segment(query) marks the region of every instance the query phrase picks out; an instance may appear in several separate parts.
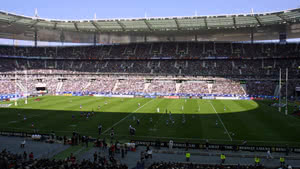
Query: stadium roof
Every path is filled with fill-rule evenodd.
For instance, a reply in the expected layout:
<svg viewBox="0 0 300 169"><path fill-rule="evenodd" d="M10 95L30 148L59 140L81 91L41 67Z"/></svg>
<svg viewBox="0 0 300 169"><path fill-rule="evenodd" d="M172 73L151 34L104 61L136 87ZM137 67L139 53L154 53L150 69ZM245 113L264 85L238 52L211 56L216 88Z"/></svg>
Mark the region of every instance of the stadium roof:
<svg viewBox="0 0 300 169"><path fill-rule="evenodd" d="M192 31L214 29L234 29L252 27L258 27L285 24L300 23L300 8L294 9L277 12L264 13L248 14L221 15L211 16L198 16L176 17L162 17L140 18L122 19L124 18L114 19L102 19L80 20L68 20L48 19L36 17L32 17L24 16L2 11L0 11L0 29L12 26L21 26L30 28L68 31L93 32L151 32L182 31Z"/></svg>

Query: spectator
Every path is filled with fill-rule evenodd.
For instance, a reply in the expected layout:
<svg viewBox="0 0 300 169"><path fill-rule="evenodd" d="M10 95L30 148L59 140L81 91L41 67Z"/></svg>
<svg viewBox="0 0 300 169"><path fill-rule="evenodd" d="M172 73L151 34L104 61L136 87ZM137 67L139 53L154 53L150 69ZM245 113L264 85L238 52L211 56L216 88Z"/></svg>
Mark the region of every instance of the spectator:
<svg viewBox="0 0 300 169"><path fill-rule="evenodd" d="M173 140L170 140L169 143L169 150L172 150L173 146Z"/></svg>
<svg viewBox="0 0 300 169"><path fill-rule="evenodd" d="M26 151L24 151L23 156L23 160L26 161L27 159L27 155Z"/></svg>
<svg viewBox="0 0 300 169"><path fill-rule="evenodd" d="M34 158L33 152L32 151L29 155L29 160L31 160L31 162Z"/></svg>
<svg viewBox="0 0 300 169"><path fill-rule="evenodd" d="M190 154L191 156L190 152L187 151L185 155L186 157L186 161L189 162L190 158Z"/></svg>
<svg viewBox="0 0 300 169"><path fill-rule="evenodd" d="M147 156L152 159L152 150L150 148L147 152Z"/></svg>
<svg viewBox="0 0 300 169"><path fill-rule="evenodd" d="M223 153L220 155L221 163L222 164L226 163L225 162L226 157Z"/></svg>
<svg viewBox="0 0 300 169"><path fill-rule="evenodd" d="M23 148L24 148L26 143L25 138L21 143L20 147Z"/></svg>

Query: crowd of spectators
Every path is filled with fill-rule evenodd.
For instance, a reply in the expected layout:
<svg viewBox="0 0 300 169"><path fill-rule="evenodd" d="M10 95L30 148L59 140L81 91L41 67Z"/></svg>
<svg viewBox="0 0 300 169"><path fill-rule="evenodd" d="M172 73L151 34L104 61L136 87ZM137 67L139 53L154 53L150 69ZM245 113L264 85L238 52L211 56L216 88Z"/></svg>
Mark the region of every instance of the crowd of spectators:
<svg viewBox="0 0 300 169"><path fill-rule="evenodd" d="M119 82L115 91L113 92L118 93L123 93L121 94L130 93L139 93L144 92L145 87L145 83L143 79L131 79L129 80L123 80L119 81Z"/></svg>
<svg viewBox="0 0 300 169"><path fill-rule="evenodd" d="M63 85L62 83L62 89L61 87L60 91L66 91L79 92L83 91L87 88L89 83L88 83L87 79L77 78L79 79L72 79L64 80L62 81Z"/></svg>
<svg viewBox="0 0 300 169"><path fill-rule="evenodd" d="M11 79L1 79L0 82L0 94L10 94L15 93L16 89L15 86L15 82L10 80Z"/></svg>
<svg viewBox="0 0 300 169"><path fill-rule="evenodd" d="M197 164L189 163L171 162L156 162L152 164L148 169L170 169L168 168L177 169L264 169L268 168L261 165L231 165L213 164ZM287 167L281 167L284 168L289 168Z"/></svg>
<svg viewBox="0 0 300 169"><path fill-rule="evenodd" d="M275 92L276 86L279 84L275 82L277 81L248 81L246 85L247 85L247 93L251 95L266 95L273 96Z"/></svg>
<svg viewBox="0 0 300 169"><path fill-rule="evenodd" d="M195 93L204 94L202 93L206 94L210 93L208 86L208 85L205 81L201 82L195 82L191 81L193 82L185 82L181 84L179 89L179 93L186 93L191 94Z"/></svg>
<svg viewBox="0 0 300 169"><path fill-rule="evenodd" d="M17 81L15 81L14 73L11 75L2 75L0 81L0 94L13 94L16 92L20 94L28 92L32 94L37 92L37 88L43 88L39 90L45 90L50 94L55 94L61 92L92 92L116 94L131 94L146 93L151 94L155 93L160 94L220 94L243 95L259 95L276 96L276 90L278 90L279 81L272 79L259 79L255 80L253 79L245 80L210 77L193 77L157 76L112 75L96 75L92 77L89 75L68 75L61 77L53 75L27 75L27 83L26 80L25 75L19 75ZM290 80L288 84L288 96L293 96L296 88L299 86L299 81L295 80ZM285 83L282 83L281 94L285 97Z"/></svg>
<svg viewBox="0 0 300 169"><path fill-rule="evenodd" d="M212 94L231 94L240 95L244 95L246 94L245 89L243 89L241 84L239 83L241 82L236 82L229 80L222 80L224 81L219 81L212 85Z"/></svg>
<svg viewBox="0 0 300 169"><path fill-rule="evenodd" d="M192 42L188 43L182 42L169 42L167 43L146 43L96 46L64 47L22 47L0 46L0 56L7 56L52 57L52 59L17 58L1 57L0 67L1 85L0 94L5 94L17 92L24 92L26 84L25 77L26 73L29 77L27 83L27 88L29 92L34 92L38 83L46 84L48 92L53 94L57 92L66 91L91 91L122 94L135 92L156 93L186 93L193 94L197 93L222 94L237 94L242 95L246 94L257 95L274 95L278 83L273 80L278 79L280 68L282 71L282 77L285 77L285 68L289 68L289 79L295 79L300 77L300 59L296 58L297 54L300 49L297 44L269 44L265 43L259 44L234 43ZM214 82L211 86L207 82L201 83L193 83L192 77L196 77L196 81L203 81L203 77L209 77ZM153 59L145 60L145 58L154 57L163 57L174 58L178 57L186 60ZM289 95L293 95L297 82L290 82ZM181 77L186 78L182 83L166 76ZM217 81L214 77L223 77L229 79L236 79L233 81ZM193 60L185 59L186 56L205 58ZM148 81L144 78L138 78L135 76L151 76ZM165 80L155 80L155 77L166 77ZM239 81L241 79L246 80L245 85L241 85ZM247 56L255 54L258 58L252 59ZM124 59L118 59L98 60L105 58L123 58ZM224 56L218 59L213 59L215 56ZM17 74L18 81L15 83L15 74ZM122 80L123 75L131 76ZM231 57L236 58L245 58L243 59L227 59ZM112 78L108 75L119 75Z"/></svg>
<svg viewBox="0 0 300 169"><path fill-rule="evenodd" d="M278 78L280 68L285 74L285 68L289 68L289 77L297 77L300 75L300 71L298 68L300 65L300 59L269 59L241 60L243 59L235 60L229 60L225 59L221 60L217 59L218 60L111 60L103 61L79 60L56 60L18 59L7 59L1 58L0 69L0 74L16 74L14 73L23 74L39 74L37 75L46 74L88 74L111 73L134 74L170 75L177 76L183 75L188 76L216 76L250 78Z"/></svg>
<svg viewBox="0 0 300 169"><path fill-rule="evenodd" d="M87 89L85 90L88 91L99 92L108 93L112 93L115 85L117 82L117 80L110 78L105 77L105 78L91 80L91 82Z"/></svg>
<svg viewBox="0 0 300 169"><path fill-rule="evenodd" d="M156 65L152 66L153 72L153 73L162 74L179 74L179 69L175 67L175 61L171 61L166 60L162 61L159 61Z"/></svg>
<svg viewBox="0 0 300 169"><path fill-rule="evenodd" d="M153 80L150 84L146 90L146 93L156 93L165 94L172 93L176 93L176 82L174 81L169 81L163 80L165 81L157 80Z"/></svg>
<svg viewBox="0 0 300 169"><path fill-rule="evenodd" d="M8 151L4 149L0 154L0 168L3 169L7 169L11 168L18 169L53 169L91 169L91 168L96 169L129 169L126 165L118 163L117 161L113 160L106 159L105 157L99 155L93 162L89 160L76 161L76 159L71 153L70 157L69 157L64 160L57 160L45 158L39 159L35 159L33 154L32 152L28 154L24 150L24 154L15 154Z"/></svg>
<svg viewBox="0 0 300 169"><path fill-rule="evenodd" d="M39 57L66 58L96 59L107 58L122 58L135 57L139 58L160 57L183 58L187 57L191 58L198 57L217 57L240 58L246 58L279 57L283 58L299 56L299 43L293 43L284 44L274 43L257 43L253 44L249 43L202 42L170 42L162 43L156 42L158 43L140 43L120 44L93 46L78 46L56 47L32 47L0 46L0 55L5 56Z"/></svg>
<svg viewBox="0 0 300 169"><path fill-rule="evenodd" d="M49 78L45 79L42 79L44 80L40 83L44 83L46 87L49 94L55 94L57 89L58 81L58 79L54 78Z"/></svg>

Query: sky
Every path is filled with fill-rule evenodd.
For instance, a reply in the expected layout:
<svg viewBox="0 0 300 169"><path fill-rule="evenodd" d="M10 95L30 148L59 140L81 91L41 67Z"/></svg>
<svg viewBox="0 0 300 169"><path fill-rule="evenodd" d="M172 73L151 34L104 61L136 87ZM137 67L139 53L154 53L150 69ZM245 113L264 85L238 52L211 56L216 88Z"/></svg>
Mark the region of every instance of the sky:
<svg viewBox="0 0 300 169"><path fill-rule="evenodd" d="M295 8L300 8L300 0L104 0L30 0L3 0L1 3L0 10L28 16L34 16L35 7L37 8L39 17L53 19L93 19L95 12L98 19L109 18L127 18L146 17L156 17L179 16L194 16L197 12L197 15L208 15L231 14L250 13L253 7L254 13L263 12L268 12L277 11Z"/></svg>

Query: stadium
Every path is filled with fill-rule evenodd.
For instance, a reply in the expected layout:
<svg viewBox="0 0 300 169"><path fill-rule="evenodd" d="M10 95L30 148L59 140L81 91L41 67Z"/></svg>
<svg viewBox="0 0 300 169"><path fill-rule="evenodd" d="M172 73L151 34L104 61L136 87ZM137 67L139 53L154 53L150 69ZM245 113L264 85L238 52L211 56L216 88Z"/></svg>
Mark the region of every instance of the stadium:
<svg viewBox="0 0 300 169"><path fill-rule="evenodd" d="M300 98L300 46L298 41L292 42L287 40L300 38L300 7L276 12L200 16L99 19L70 20L51 19L39 17L37 11L33 17L0 10L0 38L18 41L32 41L34 46L18 45L0 45L0 139L3 143L0 147L0 168L21 168L25 166L36 168L66 168L65 164L72 168L192 168L281 168L300 167ZM37 153L37 158L26 160L17 157L25 151ZM41 42L60 44L58 45L37 45ZM124 151L129 155L124 159ZM25 148L19 148L20 142ZM228 159L225 164L225 154Z"/></svg>

